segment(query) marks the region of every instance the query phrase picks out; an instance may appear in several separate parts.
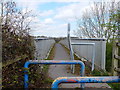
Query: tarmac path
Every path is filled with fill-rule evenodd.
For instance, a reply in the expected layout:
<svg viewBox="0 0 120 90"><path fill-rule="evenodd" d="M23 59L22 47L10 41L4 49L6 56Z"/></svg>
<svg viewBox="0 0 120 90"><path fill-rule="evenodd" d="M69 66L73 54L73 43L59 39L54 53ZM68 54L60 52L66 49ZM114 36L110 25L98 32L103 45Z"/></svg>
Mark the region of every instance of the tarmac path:
<svg viewBox="0 0 120 90"><path fill-rule="evenodd" d="M76 75L70 73L67 68L67 65L50 65L48 73L49 73L49 78L50 76L53 80L59 77L75 77ZM58 43L55 45L56 50L55 48L55 51L54 60L70 60L70 56L68 54L65 50L63 46L62 48L62 45ZM85 87L90 88L110 88L110 86L109 86L105 83L89 83L91 84L87 83L86 82ZM72 84L74 83L67 84L63 83L65 84L61 84L60 83L59 88L76 88L80 87L80 84L74 84L76 83Z"/></svg>

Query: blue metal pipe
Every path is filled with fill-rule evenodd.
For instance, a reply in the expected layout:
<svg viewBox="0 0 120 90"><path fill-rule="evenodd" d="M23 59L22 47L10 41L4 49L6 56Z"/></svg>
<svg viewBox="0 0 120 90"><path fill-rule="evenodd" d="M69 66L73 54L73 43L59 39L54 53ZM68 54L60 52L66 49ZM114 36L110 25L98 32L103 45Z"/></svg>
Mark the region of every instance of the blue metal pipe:
<svg viewBox="0 0 120 90"><path fill-rule="evenodd" d="M84 76L85 71L85 67L84 63L78 60L29 60L31 61L27 61L24 65L25 70L24 73L25 71L24 78L24 88L28 89L26 88L28 88L28 83L29 79L28 81L29 77L28 79L28 73L29 65L32 64L80 64L81 68L80 73L81 75L79 76Z"/></svg>
<svg viewBox="0 0 120 90"><path fill-rule="evenodd" d="M54 82L52 84L52 89L54 90L56 87L56 90L57 90L59 84L64 83L120 83L120 76L107 76L103 77L60 77L54 80Z"/></svg>

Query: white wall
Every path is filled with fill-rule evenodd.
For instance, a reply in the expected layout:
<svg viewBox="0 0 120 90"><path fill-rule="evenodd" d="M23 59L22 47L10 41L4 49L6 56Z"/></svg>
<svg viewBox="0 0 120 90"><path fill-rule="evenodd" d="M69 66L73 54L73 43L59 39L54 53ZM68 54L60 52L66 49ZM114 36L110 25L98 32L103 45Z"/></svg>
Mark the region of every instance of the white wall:
<svg viewBox="0 0 120 90"><path fill-rule="evenodd" d="M45 59L46 58L48 53L49 53L49 49L50 50L52 45L55 43L54 39L38 39L40 40L35 40L36 51L35 56L35 58L36 56L38 60L41 59Z"/></svg>
<svg viewBox="0 0 120 90"><path fill-rule="evenodd" d="M105 70L105 62L106 58L105 60L106 50L106 40L104 39L72 39L71 42L74 43L95 43L95 65L96 65L102 69ZM72 44L73 50L78 56L82 58L86 58L87 60L92 61L93 51L93 46L91 45L73 45ZM68 47L68 40L66 39L63 40L59 42L61 43Z"/></svg>

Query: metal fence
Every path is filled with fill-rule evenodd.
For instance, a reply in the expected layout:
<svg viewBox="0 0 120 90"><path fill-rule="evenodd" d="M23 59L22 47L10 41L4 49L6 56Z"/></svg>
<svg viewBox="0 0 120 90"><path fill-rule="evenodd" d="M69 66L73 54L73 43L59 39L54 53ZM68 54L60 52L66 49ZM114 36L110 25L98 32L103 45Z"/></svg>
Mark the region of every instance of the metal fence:
<svg viewBox="0 0 120 90"><path fill-rule="evenodd" d="M95 65L104 70L105 70L105 62L106 58L105 60L106 50L106 39L95 39L97 38L91 39L80 39L72 38L71 41L71 43L89 43L87 44L91 43L95 44L94 48L92 45L81 45L83 44L79 45L75 45L71 46L73 47L74 54L75 53L81 58L83 58L91 62L92 62L93 56L93 50L95 50L95 54L94 52L95 56L94 60L95 64ZM59 42L63 44L67 47L68 47L68 40L66 39L62 40Z"/></svg>
<svg viewBox="0 0 120 90"><path fill-rule="evenodd" d="M35 39L35 43L36 49L35 55L36 59L45 59L47 56L52 46L55 42L54 39L48 39L40 38L38 39L39 38Z"/></svg>

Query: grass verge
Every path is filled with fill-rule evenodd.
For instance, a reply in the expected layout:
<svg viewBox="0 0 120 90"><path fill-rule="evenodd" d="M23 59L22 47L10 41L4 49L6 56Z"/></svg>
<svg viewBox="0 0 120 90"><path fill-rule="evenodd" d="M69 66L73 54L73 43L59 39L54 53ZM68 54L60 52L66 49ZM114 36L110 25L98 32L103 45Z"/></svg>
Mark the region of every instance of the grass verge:
<svg viewBox="0 0 120 90"><path fill-rule="evenodd" d="M49 76L48 74L49 66L50 65L43 65L43 72L44 70L45 79L43 80L42 81L44 85L44 88L51 88L51 85L53 81ZM46 57L48 58L44 60L53 60L55 53L55 43L52 47L48 57Z"/></svg>
<svg viewBox="0 0 120 90"><path fill-rule="evenodd" d="M53 81L49 76L48 74L49 66L50 65L38 65L36 69L38 70L32 73L30 73L30 75L32 79L30 81L31 86L30 84L31 87L29 88L51 88L51 85ZM51 48L48 56L47 59L44 60L52 60L54 57L55 48L55 44L53 44Z"/></svg>
<svg viewBox="0 0 120 90"><path fill-rule="evenodd" d="M55 53L55 44L53 45L48 57L46 57L48 58L44 60L53 60Z"/></svg>

